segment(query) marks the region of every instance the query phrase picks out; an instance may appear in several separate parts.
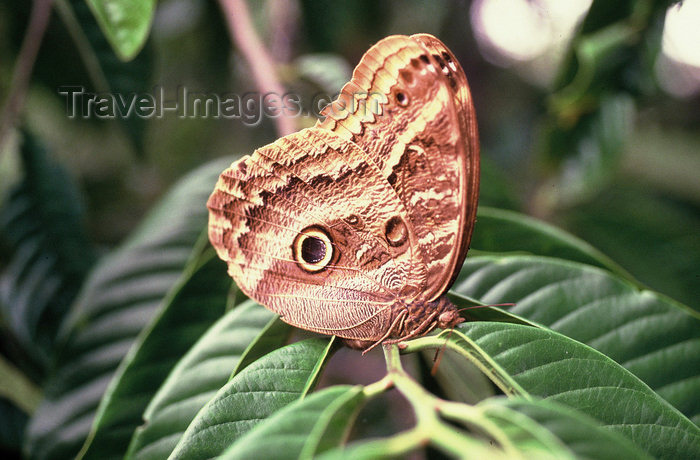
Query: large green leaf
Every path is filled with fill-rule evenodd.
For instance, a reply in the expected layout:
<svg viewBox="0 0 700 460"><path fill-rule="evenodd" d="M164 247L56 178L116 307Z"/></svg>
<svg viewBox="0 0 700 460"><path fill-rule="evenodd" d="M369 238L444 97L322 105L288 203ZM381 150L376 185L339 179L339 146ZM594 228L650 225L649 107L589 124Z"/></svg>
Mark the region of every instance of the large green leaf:
<svg viewBox="0 0 700 460"><path fill-rule="evenodd" d="M361 387L357 386L338 385L319 391L289 405L276 413L237 440L220 457L230 459L267 458L286 459L311 458L343 442L348 434L357 412L366 399Z"/></svg>
<svg viewBox="0 0 700 460"><path fill-rule="evenodd" d="M605 255L584 241L562 230L552 226L544 222L516 212L480 206L477 215L477 221L470 247L478 251L495 252L527 253L544 256L555 257L588 264L605 268L622 277L633 280L627 272Z"/></svg>
<svg viewBox="0 0 700 460"><path fill-rule="evenodd" d="M143 46L147 39L156 4L155 0L86 0L90 6L107 39L117 54L124 60L128 60L134 57Z"/></svg>
<svg viewBox="0 0 700 460"><path fill-rule="evenodd" d="M480 403L477 407L482 410L488 419L506 428L512 422L517 431L509 433L509 438L516 442L516 446L522 451L528 446L520 441L524 428L533 429L536 421L536 427L547 431L563 444L576 459L607 459L611 460L641 458L651 458L625 437L603 427L594 420L577 411L553 401L497 398L491 398Z"/></svg>
<svg viewBox="0 0 700 460"><path fill-rule="evenodd" d="M231 443L278 410L303 397L312 390L323 366L328 358L333 341L317 338L298 342L276 350L251 364L230 380L198 414L187 429L169 458L180 458L189 460L208 459L221 454Z"/></svg>
<svg viewBox="0 0 700 460"><path fill-rule="evenodd" d="M700 224L700 219L697 213L688 212L688 207L668 199L659 197L657 192L642 184L628 185L605 189L605 200L595 200L557 215L559 222L581 237L593 242L603 251L628 269L635 277L649 286L687 304L696 310L700 310L700 286L697 275L700 270L700 240L696 234Z"/></svg>
<svg viewBox="0 0 700 460"><path fill-rule="evenodd" d="M294 327L282 321L276 313L257 337L249 343L248 347L244 350L229 377L233 378L250 364L286 343ZM267 309L258 305L257 310L259 315L263 315L262 311Z"/></svg>
<svg viewBox="0 0 700 460"><path fill-rule="evenodd" d="M232 282L226 271L225 264L218 258L206 239L202 239L195 251L199 251L205 242L207 249L189 263L177 285L169 294L157 316L141 333L137 342L121 364L102 400L90 435L78 458L123 458L133 433L142 422L142 415L152 397L180 358L218 318L224 314Z"/></svg>
<svg viewBox="0 0 700 460"><path fill-rule="evenodd" d="M283 327L288 331L290 327L280 321L273 313L251 301L247 301L229 312L216 323L178 363L151 401L144 414L144 425L138 428L132 440L126 457L136 459L160 459L167 458L190 423L198 412L229 379L232 370L238 366L244 353L252 342L265 341L269 352L285 343L288 334L274 332Z"/></svg>
<svg viewBox="0 0 700 460"><path fill-rule="evenodd" d="M510 312L541 324L591 346L624 366L696 423L700 420L700 401L697 397L700 391L700 320L695 312L663 296L648 290L642 290L599 269L583 265L539 257L510 256L506 257L475 257L467 260L453 289L487 303L515 302Z"/></svg>
<svg viewBox="0 0 700 460"><path fill-rule="evenodd" d="M654 457L696 458L700 453L700 429L632 374L604 355L587 346L558 333L540 328L512 324L480 322L461 324L450 336L447 346L480 365L505 392L526 397L540 397L566 405L591 417L610 429L626 437ZM419 349L419 343L432 342L434 347L443 343L433 338L422 338L413 342L412 346ZM410 345L405 351L412 351Z"/></svg>
<svg viewBox="0 0 700 460"><path fill-rule="evenodd" d="M31 359L36 368L32 369L23 356L23 370L41 375L46 372L56 335L68 309L77 294L87 272L95 260L95 254L85 232L82 202L79 192L66 171L50 157L38 140L25 133L20 153L23 167L23 178L0 208L0 238L8 247L8 254L0 253L3 260L0 266L0 312L5 332L17 342Z"/></svg>
<svg viewBox="0 0 700 460"><path fill-rule="evenodd" d="M231 160L218 160L195 171L179 182L145 220L136 232L117 250L104 259L91 274L73 308L71 317L63 335L59 356L55 364L55 371L46 384L45 398L30 423L26 440L26 448L31 458L63 458L76 456L90 429L98 404L117 367L140 332L151 319L170 290L175 286L206 223L207 215L205 203L219 173Z"/></svg>

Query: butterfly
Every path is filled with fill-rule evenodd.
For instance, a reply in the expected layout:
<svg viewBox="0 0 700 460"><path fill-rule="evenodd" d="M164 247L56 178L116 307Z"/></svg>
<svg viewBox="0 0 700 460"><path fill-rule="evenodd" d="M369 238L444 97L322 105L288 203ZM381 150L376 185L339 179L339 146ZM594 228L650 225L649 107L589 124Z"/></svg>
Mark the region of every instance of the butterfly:
<svg viewBox="0 0 700 460"><path fill-rule="evenodd" d="M463 321L456 308L445 296L465 259L476 217L479 181L479 149L476 117L465 73L447 46L430 34L394 35L379 41L366 52L336 100L324 109L315 126L281 138L240 159L222 173L207 203L209 210L208 236L219 257L228 264L228 272L245 294L279 315L283 321L303 329L344 338L350 346L367 350L381 343L393 343L428 333L435 328L450 328Z"/></svg>

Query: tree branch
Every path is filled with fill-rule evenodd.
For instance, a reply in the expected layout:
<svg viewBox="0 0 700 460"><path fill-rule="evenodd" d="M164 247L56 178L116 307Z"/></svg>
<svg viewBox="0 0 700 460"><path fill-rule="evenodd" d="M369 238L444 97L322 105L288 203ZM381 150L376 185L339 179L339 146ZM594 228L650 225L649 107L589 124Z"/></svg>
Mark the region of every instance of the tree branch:
<svg viewBox="0 0 700 460"><path fill-rule="evenodd" d="M248 8L244 0L219 0L233 42L243 55L244 58L249 65L258 90L263 95L273 92L281 101L285 92L284 88L277 80L274 63L253 27ZM286 117L281 113L274 119L278 135L283 136L296 131L294 119L290 117Z"/></svg>
<svg viewBox="0 0 700 460"><path fill-rule="evenodd" d="M31 10L29 22L15 66L8 96L0 118L0 153L2 152L6 139L11 132L22 109L32 71L51 13L52 0L35 0Z"/></svg>

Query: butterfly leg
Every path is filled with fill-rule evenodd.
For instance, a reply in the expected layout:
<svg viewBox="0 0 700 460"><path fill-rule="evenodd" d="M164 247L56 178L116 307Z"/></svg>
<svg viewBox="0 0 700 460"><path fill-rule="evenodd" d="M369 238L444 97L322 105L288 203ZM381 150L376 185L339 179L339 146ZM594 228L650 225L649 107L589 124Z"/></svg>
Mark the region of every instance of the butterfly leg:
<svg viewBox="0 0 700 460"><path fill-rule="evenodd" d="M403 326L403 324L408 314L408 310L402 310L397 316L392 323L391 326L383 336L362 352L363 355L373 349L377 346L385 341L392 333L397 327L397 324L400 331ZM396 343L396 341L390 340L385 343Z"/></svg>
<svg viewBox="0 0 700 460"><path fill-rule="evenodd" d="M426 334L433 330L437 325L437 321L434 320L440 312L435 311L426 317L424 321L420 323L418 327L414 328L411 332L399 338L395 339L388 340L384 343L397 343L417 336Z"/></svg>

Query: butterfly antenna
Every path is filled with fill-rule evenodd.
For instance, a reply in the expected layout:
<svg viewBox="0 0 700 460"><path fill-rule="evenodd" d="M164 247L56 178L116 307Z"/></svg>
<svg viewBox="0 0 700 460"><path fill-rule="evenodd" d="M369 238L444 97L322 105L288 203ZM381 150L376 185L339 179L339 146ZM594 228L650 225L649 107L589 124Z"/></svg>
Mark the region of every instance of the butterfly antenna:
<svg viewBox="0 0 700 460"><path fill-rule="evenodd" d="M450 328L444 343L438 350L437 348L433 361L433 365L431 369L431 376L435 376L440 363L443 356L448 342L454 330L454 327Z"/></svg>
<svg viewBox="0 0 700 460"><path fill-rule="evenodd" d="M466 307L459 308L457 311L460 312L465 311L463 310L477 309L489 307L511 307L517 305L514 303L501 303L499 304L477 305Z"/></svg>
<svg viewBox="0 0 700 460"><path fill-rule="evenodd" d="M433 361L433 365L431 371L431 375L435 376L440 363L445 352L446 346L455 328L450 328L444 344L438 349L436 351ZM492 307L499 307L506 306L510 307L515 306L515 303L499 303L501 304L477 305L468 307L464 307L457 310L458 313L464 310L475 309L479 308Z"/></svg>

